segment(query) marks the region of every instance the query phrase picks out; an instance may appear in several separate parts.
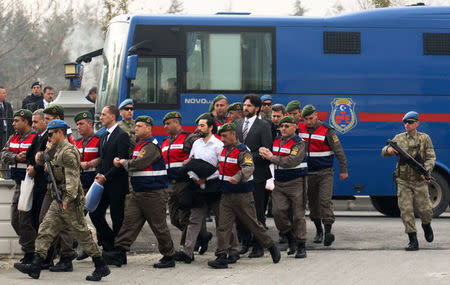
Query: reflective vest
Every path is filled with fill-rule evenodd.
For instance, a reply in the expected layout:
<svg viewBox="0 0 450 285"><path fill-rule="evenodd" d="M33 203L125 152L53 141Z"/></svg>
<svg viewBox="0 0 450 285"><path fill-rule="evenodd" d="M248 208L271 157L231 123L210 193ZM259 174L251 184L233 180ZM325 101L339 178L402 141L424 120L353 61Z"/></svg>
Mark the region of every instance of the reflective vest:
<svg viewBox="0 0 450 285"><path fill-rule="evenodd" d="M306 175L308 170L308 166L306 160L306 155L303 161L297 165L289 168L285 168L275 165L275 181L286 182L297 178ZM282 146L280 148L281 138L276 138L273 144L273 155L283 157L289 156L294 145L303 140L296 135L287 142Z"/></svg>
<svg viewBox="0 0 450 285"><path fill-rule="evenodd" d="M83 138L80 138L75 141L75 145L80 153L80 162L88 162L95 159L99 157L99 146L100 138L95 136L90 139L83 148ZM95 179L96 169L97 168L93 167L88 169L80 169L81 174L80 177L82 183L85 188L90 186Z"/></svg>
<svg viewBox="0 0 450 285"><path fill-rule="evenodd" d="M18 154L21 152L26 151L30 147L33 140L37 133L32 132L27 135L22 141L20 141L21 137L19 134L15 134L11 139L9 145L9 150L13 153ZM25 163L17 163L10 165L11 179L15 180L17 184L18 183L25 179L27 164Z"/></svg>
<svg viewBox="0 0 450 285"><path fill-rule="evenodd" d="M299 125L299 133L300 137L304 139L308 144L307 151L308 163L309 171L317 171L319 170L333 167L334 152L330 148L325 142L327 132L330 127L324 124L320 126L310 135L304 122Z"/></svg>
<svg viewBox="0 0 450 285"><path fill-rule="evenodd" d="M169 183L167 173L165 166L165 162L163 156L160 159L152 164L146 168L138 171L131 171L130 174L131 179L131 183L135 192L146 192L150 190L162 189L167 188ZM152 143L156 145L160 149L157 143L156 139L150 138L146 140L140 140L135 146L133 154L132 159L136 158L143 147L148 143Z"/></svg>
<svg viewBox="0 0 450 285"><path fill-rule="evenodd" d="M241 152L247 150L246 145L242 144L233 149L227 156L226 153L227 149L228 148L224 147L219 158L219 162L220 186L220 190L223 192L230 192L241 193L252 192L254 188L253 179L252 175L246 183L239 182L238 184L231 184L228 180L241 170L241 168L238 163L238 157Z"/></svg>
<svg viewBox="0 0 450 285"><path fill-rule="evenodd" d="M185 139L189 134L189 132L181 132L177 137L170 145L169 142L169 137L164 140L161 147L162 153L165 163L169 180L174 180L178 179L179 170L182 166L182 162L189 157L189 153L184 153L183 148Z"/></svg>

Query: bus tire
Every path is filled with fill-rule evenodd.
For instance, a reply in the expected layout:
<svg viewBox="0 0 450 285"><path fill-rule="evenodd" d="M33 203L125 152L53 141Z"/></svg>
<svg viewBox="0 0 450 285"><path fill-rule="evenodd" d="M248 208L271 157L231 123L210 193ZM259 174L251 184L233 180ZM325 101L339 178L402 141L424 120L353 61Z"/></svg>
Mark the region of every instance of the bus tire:
<svg viewBox="0 0 450 285"><path fill-rule="evenodd" d="M450 193L449 185L447 181L443 175L436 170L432 172L432 177L434 177L435 181L431 181L429 185L429 191L433 212L433 217L436 218L446 210L449 205ZM415 210L416 217L419 216Z"/></svg>
<svg viewBox="0 0 450 285"><path fill-rule="evenodd" d="M398 207L398 205L397 196L370 196L370 197L372 204L376 210L385 215L391 217L399 217L400 215L400 211Z"/></svg>

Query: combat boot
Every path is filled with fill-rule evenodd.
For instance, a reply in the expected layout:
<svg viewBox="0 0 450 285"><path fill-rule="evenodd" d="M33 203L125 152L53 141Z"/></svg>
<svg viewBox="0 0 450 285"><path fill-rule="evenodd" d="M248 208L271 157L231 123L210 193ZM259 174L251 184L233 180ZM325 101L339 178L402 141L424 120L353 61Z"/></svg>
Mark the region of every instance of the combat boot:
<svg viewBox="0 0 450 285"><path fill-rule="evenodd" d="M277 246L273 245L270 249L269 247L269 251L271 255L273 262L274 263L278 263L280 261L281 257L280 251Z"/></svg>
<svg viewBox="0 0 450 285"><path fill-rule="evenodd" d="M153 267L156 268L166 268L175 267L175 260L174 256L162 256L164 257L160 259L158 263L153 264Z"/></svg>
<svg viewBox="0 0 450 285"><path fill-rule="evenodd" d="M306 258L307 256L306 252L305 243L298 243L297 246L297 252L295 256L295 258Z"/></svg>
<svg viewBox="0 0 450 285"><path fill-rule="evenodd" d="M408 245L405 249L407 251L415 251L419 250L419 246L417 238L417 234L415 232L413 233L408 233L409 240L409 244Z"/></svg>
<svg viewBox="0 0 450 285"><path fill-rule="evenodd" d="M41 269L41 265L43 261L42 257L38 254L35 254L31 263L29 264L22 264L20 263L14 264L14 267L21 272L27 274L34 279L38 279L40 275Z"/></svg>
<svg viewBox="0 0 450 285"><path fill-rule="evenodd" d="M280 244L284 244L288 243L288 241L286 235L280 232L279 233L279 239L278 243Z"/></svg>
<svg viewBox="0 0 450 285"><path fill-rule="evenodd" d="M251 258L259 258L263 256L264 254L264 250L260 244L256 241L253 243L253 247L251 252L248 257Z"/></svg>
<svg viewBox="0 0 450 285"><path fill-rule="evenodd" d="M189 264L193 261L194 261L194 256L190 257L187 254L182 251L177 251L174 256L175 261L184 262L184 263Z"/></svg>
<svg viewBox="0 0 450 285"><path fill-rule="evenodd" d="M90 275L86 276L86 280L89 281L99 281L104 277L108 276L110 274L110 270L105 261L102 257L93 257L92 259L95 265L95 269L93 273Z"/></svg>
<svg viewBox="0 0 450 285"><path fill-rule="evenodd" d="M18 262L13 264L15 265L13 266L16 266L16 264L29 264L31 263L33 259L34 253L25 253L24 257Z"/></svg>
<svg viewBox="0 0 450 285"><path fill-rule="evenodd" d="M202 255L207 251L209 242L212 238L212 233L210 232L204 232L206 233L202 234L200 245L200 247L199 252L198 250L199 255Z"/></svg>
<svg viewBox="0 0 450 285"><path fill-rule="evenodd" d="M50 266L49 270L52 272L71 272L73 271L72 258L70 257L62 256L59 261L55 266Z"/></svg>
<svg viewBox="0 0 450 285"><path fill-rule="evenodd" d="M208 266L209 266L216 269L223 269L228 268L228 262L226 254L219 254L215 260L213 261L208 261Z"/></svg>
<svg viewBox="0 0 450 285"><path fill-rule="evenodd" d="M434 236L433 231L431 225L432 224L422 224L422 227L424 231L424 235L427 242L432 242L434 240Z"/></svg>
<svg viewBox="0 0 450 285"><path fill-rule="evenodd" d="M108 251L104 250L102 251L102 255L107 265L114 265L118 267L120 267L124 264L127 264L123 261L126 260L126 251L122 249L114 249L116 250Z"/></svg>
<svg viewBox="0 0 450 285"><path fill-rule="evenodd" d="M315 225L316 229L316 234L313 240L314 243L322 243L323 239L323 230L322 226L321 221L320 219L314 219L313 221Z"/></svg>
<svg viewBox="0 0 450 285"><path fill-rule="evenodd" d="M290 255L295 254L296 249L296 245L297 245L295 237L292 231L288 231L285 235L287 239L288 243L288 249L289 247L287 254Z"/></svg>
<svg viewBox="0 0 450 285"><path fill-rule="evenodd" d="M41 265L41 270L47 270L51 267L54 266L54 262L53 261L55 257L55 250L53 244L49 249L47 253L47 257L46 258Z"/></svg>
<svg viewBox="0 0 450 285"><path fill-rule="evenodd" d="M332 224L325 224L324 226L325 230L324 245L325 246L331 246L335 239L335 237L333 233L331 233Z"/></svg>

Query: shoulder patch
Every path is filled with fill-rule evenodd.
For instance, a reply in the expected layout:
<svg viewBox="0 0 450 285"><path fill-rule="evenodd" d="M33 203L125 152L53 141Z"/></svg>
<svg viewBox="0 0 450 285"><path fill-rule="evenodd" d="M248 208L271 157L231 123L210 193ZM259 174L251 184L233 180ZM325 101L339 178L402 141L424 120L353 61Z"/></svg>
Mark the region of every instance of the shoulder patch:
<svg viewBox="0 0 450 285"><path fill-rule="evenodd" d="M146 153L145 149L141 149L138 155L136 156L142 158L145 154Z"/></svg>
<svg viewBox="0 0 450 285"><path fill-rule="evenodd" d="M336 134L335 133L332 137L334 143L338 143L339 141L339 140Z"/></svg>
<svg viewBox="0 0 450 285"><path fill-rule="evenodd" d="M249 163L253 164L253 159L251 155L246 155L244 158L244 163Z"/></svg>

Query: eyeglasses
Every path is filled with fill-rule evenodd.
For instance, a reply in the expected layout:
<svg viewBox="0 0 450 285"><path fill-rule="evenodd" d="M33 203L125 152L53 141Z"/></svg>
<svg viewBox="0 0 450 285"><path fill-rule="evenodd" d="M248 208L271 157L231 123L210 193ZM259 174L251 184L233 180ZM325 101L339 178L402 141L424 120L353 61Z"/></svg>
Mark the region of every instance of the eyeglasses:
<svg viewBox="0 0 450 285"><path fill-rule="evenodd" d="M404 120L404 122L403 120L404 124L413 124L417 121L415 120Z"/></svg>
<svg viewBox="0 0 450 285"><path fill-rule="evenodd" d="M270 106L273 104L271 103L262 103L263 106Z"/></svg>
<svg viewBox="0 0 450 285"><path fill-rule="evenodd" d="M48 137L52 137L54 133L55 132L48 132Z"/></svg>
<svg viewBox="0 0 450 285"><path fill-rule="evenodd" d="M135 109L132 107L124 107L123 110L128 111L132 111Z"/></svg>

